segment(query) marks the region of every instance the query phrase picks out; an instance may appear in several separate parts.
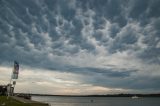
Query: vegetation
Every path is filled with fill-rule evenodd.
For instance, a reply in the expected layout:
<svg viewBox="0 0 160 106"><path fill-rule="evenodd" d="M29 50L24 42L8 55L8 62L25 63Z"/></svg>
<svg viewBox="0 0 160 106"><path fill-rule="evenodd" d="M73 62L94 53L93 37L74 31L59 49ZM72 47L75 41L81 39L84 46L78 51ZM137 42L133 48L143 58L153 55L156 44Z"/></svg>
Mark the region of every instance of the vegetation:
<svg viewBox="0 0 160 106"><path fill-rule="evenodd" d="M7 97L5 96L0 96L0 106L48 106L46 104L36 103L23 103L12 98L11 97L7 99Z"/></svg>

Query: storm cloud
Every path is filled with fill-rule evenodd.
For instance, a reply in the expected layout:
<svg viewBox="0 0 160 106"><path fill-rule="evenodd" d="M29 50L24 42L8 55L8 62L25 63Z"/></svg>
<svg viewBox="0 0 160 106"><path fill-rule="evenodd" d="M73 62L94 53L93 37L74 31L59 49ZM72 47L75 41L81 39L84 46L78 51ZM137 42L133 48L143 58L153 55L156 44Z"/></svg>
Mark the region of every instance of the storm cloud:
<svg viewBox="0 0 160 106"><path fill-rule="evenodd" d="M31 72L37 72L42 74L47 72L60 73L73 74L81 77L73 79L67 76L65 79L61 78L61 80L77 81L81 86L83 91L76 91L78 94L85 91L82 86L85 85L89 85L90 89L96 87L96 89L103 89L99 87L114 89L116 93L116 89L123 89L123 93L128 90L134 92L159 92L160 88L160 66L160 10L160 0L83 0L10 0L0 0L0 67L11 67L14 60L17 60L20 64L20 66L31 70ZM50 79L44 80L47 82L54 81ZM108 89L103 90L101 93L106 93ZM76 90L75 85L71 87ZM59 85L59 89L64 87ZM37 79L33 79L33 81L37 81ZM94 92L88 92L92 94ZM54 88L56 91L57 87Z"/></svg>

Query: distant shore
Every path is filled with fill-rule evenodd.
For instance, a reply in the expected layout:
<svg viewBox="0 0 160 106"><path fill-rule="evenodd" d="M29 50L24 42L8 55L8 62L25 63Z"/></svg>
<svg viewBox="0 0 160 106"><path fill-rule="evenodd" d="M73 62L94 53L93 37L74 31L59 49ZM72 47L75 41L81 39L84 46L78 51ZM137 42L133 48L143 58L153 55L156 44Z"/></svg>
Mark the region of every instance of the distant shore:
<svg viewBox="0 0 160 106"><path fill-rule="evenodd" d="M34 94L20 93L15 93L15 95L24 95L39 96L55 96L70 97L130 97L134 96L143 97L160 97L160 93L158 94L112 94L98 95L58 95L44 94Z"/></svg>

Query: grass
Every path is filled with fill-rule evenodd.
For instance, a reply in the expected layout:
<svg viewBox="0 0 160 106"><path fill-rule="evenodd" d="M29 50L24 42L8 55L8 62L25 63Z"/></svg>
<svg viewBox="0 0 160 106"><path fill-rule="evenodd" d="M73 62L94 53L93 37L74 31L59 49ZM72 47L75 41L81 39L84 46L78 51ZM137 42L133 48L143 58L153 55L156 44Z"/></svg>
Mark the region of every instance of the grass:
<svg viewBox="0 0 160 106"><path fill-rule="evenodd" d="M23 103L14 99L10 97L7 99L7 96L0 96L0 106L48 106L46 104L36 103ZM5 105L1 105L4 104L5 103Z"/></svg>

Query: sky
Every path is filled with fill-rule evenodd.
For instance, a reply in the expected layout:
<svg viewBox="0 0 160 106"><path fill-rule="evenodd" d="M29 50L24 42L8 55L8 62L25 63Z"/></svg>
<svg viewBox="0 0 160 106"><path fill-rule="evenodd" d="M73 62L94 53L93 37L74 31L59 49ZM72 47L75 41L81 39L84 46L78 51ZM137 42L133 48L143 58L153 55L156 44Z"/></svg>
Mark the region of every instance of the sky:
<svg viewBox="0 0 160 106"><path fill-rule="evenodd" d="M16 84L15 92L31 93L73 95L103 94L126 93L160 93L160 13L160 0L0 0L0 78L0 84L5 84L9 83L10 77L12 72L14 59L20 63L19 77Z"/></svg>

